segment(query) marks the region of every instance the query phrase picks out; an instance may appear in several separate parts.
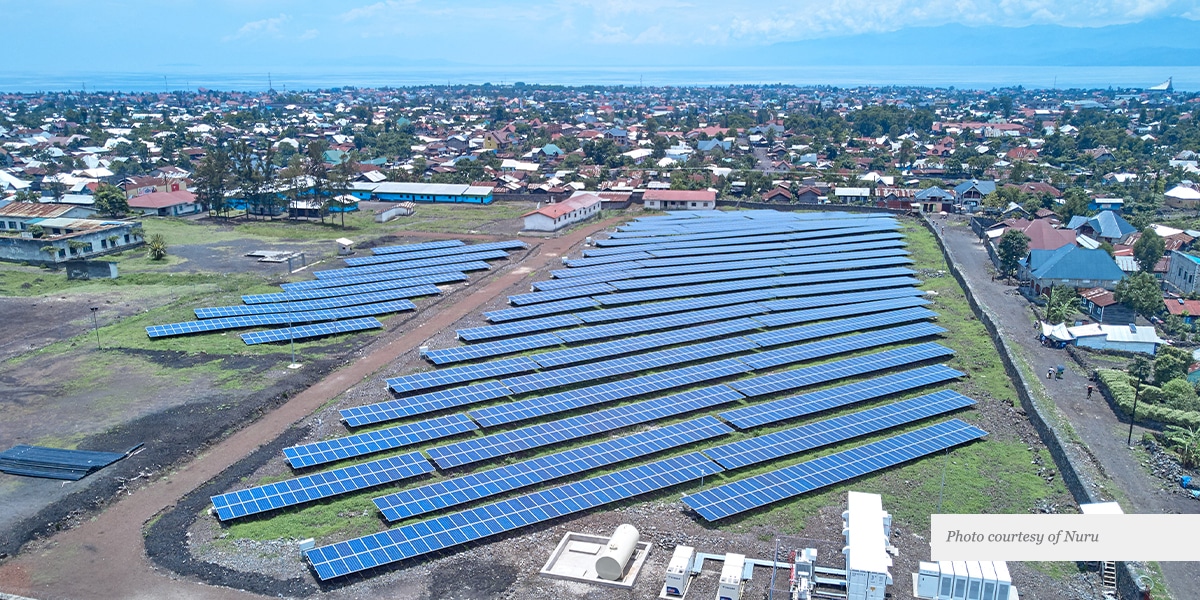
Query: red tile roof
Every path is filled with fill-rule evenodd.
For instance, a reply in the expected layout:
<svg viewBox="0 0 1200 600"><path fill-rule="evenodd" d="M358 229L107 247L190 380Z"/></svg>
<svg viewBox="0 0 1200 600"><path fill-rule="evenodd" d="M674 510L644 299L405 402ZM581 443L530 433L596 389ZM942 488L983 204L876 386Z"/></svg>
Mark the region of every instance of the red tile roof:
<svg viewBox="0 0 1200 600"><path fill-rule="evenodd" d="M580 194L557 203L547 205L525 214L524 216L529 216L535 214L540 214L553 219L556 219L573 211L591 206L601 201L601 197L591 194Z"/></svg>
<svg viewBox="0 0 1200 600"><path fill-rule="evenodd" d="M196 201L195 195L190 192L184 191L177 191L175 192L155 192L130 199L128 203L131 208L148 209L159 209L182 204L195 203Z"/></svg>

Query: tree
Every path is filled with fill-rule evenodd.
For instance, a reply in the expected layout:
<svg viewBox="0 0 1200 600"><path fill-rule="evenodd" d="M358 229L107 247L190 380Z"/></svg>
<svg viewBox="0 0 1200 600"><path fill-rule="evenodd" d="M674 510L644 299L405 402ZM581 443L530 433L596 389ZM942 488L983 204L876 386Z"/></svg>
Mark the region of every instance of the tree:
<svg viewBox="0 0 1200 600"><path fill-rule="evenodd" d="M1089 199L1087 193L1082 188L1076 187L1072 187L1064 192L1064 202L1061 208L1061 215L1064 221L1068 221L1074 216L1085 216L1088 211L1087 207L1089 203Z"/></svg>
<svg viewBox="0 0 1200 600"><path fill-rule="evenodd" d="M1145 356L1137 355L1127 368L1127 372L1139 382L1144 382L1149 379L1153 371L1152 363Z"/></svg>
<svg viewBox="0 0 1200 600"><path fill-rule="evenodd" d="M1170 380L1161 386L1164 393L1167 406L1178 410L1193 411L1197 410L1197 394L1194 388L1186 379L1181 377Z"/></svg>
<svg viewBox="0 0 1200 600"><path fill-rule="evenodd" d="M1009 228L1001 237L997 247L1000 263L1001 272L1005 275L1012 275L1016 270L1020 260L1024 258L1028 252L1030 239L1021 231Z"/></svg>
<svg viewBox="0 0 1200 600"><path fill-rule="evenodd" d="M1189 352L1170 346L1161 346L1154 361L1154 382L1161 387L1174 379L1186 377L1187 369L1191 362L1191 356Z"/></svg>
<svg viewBox="0 0 1200 600"><path fill-rule="evenodd" d="M230 156L224 149L217 148L207 153L199 163L193 175L198 199L207 209L221 216L227 216L229 207L226 196L232 178Z"/></svg>
<svg viewBox="0 0 1200 600"><path fill-rule="evenodd" d="M165 238L162 234L153 234L149 239L147 243L147 254L150 259L155 260L161 260L167 257L167 246Z"/></svg>
<svg viewBox="0 0 1200 600"><path fill-rule="evenodd" d="M1130 308L1140 315L1148 319L1161 310L1164 306L1159 281L1149 272L1139 272L1124 279L1118 283L1114 292L1114 299Z"/></svg>
<svg viewBox="0 0 1200 600"><path fill-rule="evenodd" d="M102 213L106 214L112 217L118 217L126 214L129 210L129 206L124 191L114 186L106 184L101 184L97 189L94 196L96 208Z"/></svg>
<svg viewBox="0 0 1200 600"><path fill-rule="evenodd" d="M41 197L39 193L26 189L17 191L13 198L13 202L24 203L34 203L39 202Z"/></svg>
<svg viewBox="0 0 1200 600"><path fill-rule="evenodd" d="M1046 306L1046 315L1047 321L1053 324L1063 323L1078 309L1078 297L1073 288L1065 286L1053 286L1048 295L1048 300Z"/></svg>
<svg viewBox="0 0 1200 600"><path fill-rule="evenodd" d="M66 186L59 177L59 169L58 165L54 163L50 163L46 168L46 173L43 178L42 185L43 191L49 192L56 202L61 201L66 192Z"/></svg>
<svg viewBox="0 0 1200 600"><path fill-rule="evenodd" d="M1168 446L1178 453L1183 466L1190 468L1200 463L1200 427L1194 427L1190 428L1172 425L1167 427L1164 432L1164 437Z"/></svg>
<svg viewBox="0 0 1200 600"><path fill-rule="evenodd" d="M1133 246L1133 255L1142 272L1152 273L1155 265L1162 259L1165 251L1165 241L1152 228L1146 227Z"/></svg>

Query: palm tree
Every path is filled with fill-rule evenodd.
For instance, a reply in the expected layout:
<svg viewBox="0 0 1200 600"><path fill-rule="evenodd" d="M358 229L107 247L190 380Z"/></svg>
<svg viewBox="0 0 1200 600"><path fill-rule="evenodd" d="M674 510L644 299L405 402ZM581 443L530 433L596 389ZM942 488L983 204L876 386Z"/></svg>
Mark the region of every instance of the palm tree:
<svg viewBox="0 0 1200 600"><path fill-rule="evenodd" d="M1181 463L1184 467L1194 467L1200 460L1200 427L1168 426L1164 432L1168 447L1173 448L1179 455Z"/></svg>

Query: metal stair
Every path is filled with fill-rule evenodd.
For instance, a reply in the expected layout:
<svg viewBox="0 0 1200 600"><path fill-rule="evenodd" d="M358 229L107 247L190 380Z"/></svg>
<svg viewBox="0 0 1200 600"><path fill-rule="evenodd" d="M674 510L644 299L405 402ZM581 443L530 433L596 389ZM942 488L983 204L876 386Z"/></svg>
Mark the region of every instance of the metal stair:
<svg viewBox="0 0 1200 600"><path fill-rule="evenodd" d="M1113 561L1104 561L1100 563L1100 573L1102 586L1106 597L1117 598L1117 563Z"/></svg>

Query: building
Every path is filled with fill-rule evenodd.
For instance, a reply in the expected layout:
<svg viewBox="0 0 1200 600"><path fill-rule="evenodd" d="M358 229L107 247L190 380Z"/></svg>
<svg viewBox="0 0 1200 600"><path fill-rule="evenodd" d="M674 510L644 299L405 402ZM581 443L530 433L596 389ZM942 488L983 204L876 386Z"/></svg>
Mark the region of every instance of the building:
<svg viewBox="0 0 1200 600"><path fill-rule="evenodd" d="M918 206L921 211L927 213L948 212L952 208L955 197L953 193L943 190L937 186L934 186L918 191L913 198L914 205Z"/></svg>
<svg viewBox="0 0 1200 600"><path fill-rule="evenodd" d="M369 182L357 182L351 185L351 194L360 200L373 200L393 202L432 202L490 204L493 200L493 188L489 187L471 186L463 184L439 184L392 182L373 183Z"/></svg>
<svg viewBox="0 0 1200 600"><path fill-rule="evenodd" d="M792 193L786 187L778 186L763 194L763 200L767 202L771 202L788 203L792 201L793 197Z"/></svg>
<svg viewBox="0 0 1200 600"><path fill-rule="evenodd" d="M1021 280L1027 282L1037 295L1047 292L1051 286L1061 285L1073 288L1089 288L1100 287L1111 290L1126 276L1108 253L1100 249L1088 249L1068 244L1056 250L1032 250L1027 258L1023 260L1018 274Z"/></svg>
<svg viewBox="0 0 1200 600"><path fill-rule="evenodd" d="M1135 314L1131 309L1124 305L1116 302L1113 292L1100 287L1085 290L1081 294L1081 306L1091 319L1101 323L1124 324L1133 323L1135 319Z"/></svg>
<svg viewBox="0 0 1200 600"><path fill-rule="evenodd" d="M98 211L92 207L60 204L17 202L0 200L0 233L25 231L40 220L56 218L77 219L85 219L94 216Z"/></svg>
<svg viewBox="0 0 1200 600"><path fill-rule="evenodd" d="M839 187L834 190L835 202L843 204L864 204L870 201L870 188L862 187Z"/></svg>
<svg viewBox="0 0 1200 600"><path fill-rule="evenodd" d="M1196 322L1200 317L1200 300L1186 300L1182 298L1172 298L1163 300L1165 307L1169 314L1181 317L1184 323L1190 325Z"/></svg>
<svg viewBox="0 0 1200 600"><path fill-rule="evenodd" d="M1158 337L1154 326L1089 324L1066 328L1076 346L1102 350L1109 350L1141 353L1151 355L1155 354L1159 345L1167 342Z"/></svg>
<svg viewBox="0 0 1200 600"><path fill-rule="evenodd" d="M644 208L654 210L708 210L715 209L716 192L708 190L647 190L642 197Z"/></svg>
<svg viewBox="0 0 1200 600"><path fill-rule="evenodd" d="M1094 198L1089 203L1087 207L1089 211L1095 211L1106 210L1121 211L1124 207L1124 200L1120 198Z"/></svg>
<svg viewBox="0 0 1200 600"><path fill-rule="evenodd" d="M109 221L74 217L71 211L86 210L79 207L20 203L17 210L9 210L10 206L0 203L0 221L5 226L0 232L0 260L41 264L57 264L72 260L89 258L134 247L143 243L140 225L132 222L115 220ZM36 207L61 211L61 216L28 217L26 207Z"/></svg>
<svg viewBox="0 0 1200 600"><path fill-rule="evenodd" d="M131 209L136 210L147 216L161 216L165 217L189 215L201 212L202 208L196 199L195 195L187 190L166 192L157 191L136 196L128 200L128 204Z"/></svg>
<svg viewBox="0 0 1200 600"><path fill-rule="evenodd" d="M1169 260L1165 280L1169 287L1181 294L1190 294L1200 291L1200 257L1178 251L1170 251Z"/></svg>
<svg viewBox="0 0 1200 600"><path fill-rule="evenodd" d="M1178 185L1164 193L1165 204L1169 207L1178 209L1195 210L1200 206L1200 191L1184 185Z"/></svg>
<svg viewBox="0 0 1200 600"><path fill-rule="evenodd" d="M125 179L117 185L126 192L126 199L132 199L136 197L157 192L171 192L186 191L186 182L180 179L174 179L162 177L136 176Z"/></svg>
<svg viewBox="0 0 1200 600"><path fill-rule="evenodd" d="M980 205L983 197L996 191L996 183L993 181L981 181L973 179L969 181L961 183L954 188L955 200L957 204L967 211L974 212Z"/></svg>
<svg viewBox="0 0 1200 600"><path fill-rule="evenodd" d="M1073 230L1078 234L1087 236L1102 242L1108 242L1113 245L1125 243L1130 236L1137 232L1136 228L1114 211L1104 210L1091 217L1074 215L1066 227Z"/></svg>
<svg viewBox="0 0 1200 600"><path fill-rule="evenodd" d="M524 221L524 231L555 232L579 222L596 216L601 211L602 197L586 192L577 192L567 199L557 203L548 204L523 215Z"/></svg>

